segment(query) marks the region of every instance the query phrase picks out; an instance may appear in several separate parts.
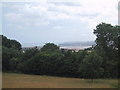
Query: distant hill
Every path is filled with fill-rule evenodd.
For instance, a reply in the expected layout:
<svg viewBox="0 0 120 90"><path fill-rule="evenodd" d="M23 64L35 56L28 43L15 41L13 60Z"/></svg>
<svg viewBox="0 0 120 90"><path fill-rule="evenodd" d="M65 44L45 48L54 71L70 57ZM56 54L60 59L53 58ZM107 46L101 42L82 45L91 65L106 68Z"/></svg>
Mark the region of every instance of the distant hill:
<svg viewBox="0 0 120 90"><path fill-rule="evenodd" d="M56 44L59 46L61 47L59 48L72 49L77 49L78 50L88 48L92 46L93 45L95 45L95 42L93 41L88 41L86 42L67 42ZM36 43L28 43L30 44L23 46L25 47L21 47L24 49L33 48L37 46L37 48L41 49L40 48L46 43L41 44L43 43L38 43L40 44Z"/></svg>
<svg viewBox="0 0 120 90"><path fill-rule="evenodd" d="M60 44L59 43L60 48L70 49L74 49L78 50L88 48L93 46L91 45L95 46L97 44L93 41L89 41L85 42L68 42Z"/></svg>
<svg viewBox="0 0 120 90"><path fill-rule="evenodd" d="M88 41L86 42L68 42L60 44L58 45L61 46L90 46L95 45L95 42L93 41Z"/></svg>

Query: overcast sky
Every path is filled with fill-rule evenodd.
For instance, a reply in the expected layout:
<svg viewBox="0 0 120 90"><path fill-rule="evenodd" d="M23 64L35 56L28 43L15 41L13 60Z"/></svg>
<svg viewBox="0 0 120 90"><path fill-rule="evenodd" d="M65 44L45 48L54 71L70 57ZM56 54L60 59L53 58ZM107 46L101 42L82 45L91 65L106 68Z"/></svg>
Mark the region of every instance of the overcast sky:
<svg viewBox="0 0 120 90"><path fill-rule="evenodd" d="M23 45L21 46L28 46L32 43L35 45L39 45L39 44L48 42L59 43L65 42L80 41L94 41L96 37L93 33L93 29L95 29L96 25L102 22L110 23L113 25L117 25L118 23L118 0L81 0L73 1L75 0L65 1L55 1L43 0L40 2L3 2L1 7L1 3L0 5L0 9L2 6L2 31L1 33L9 38L17 40Z"/></svg>

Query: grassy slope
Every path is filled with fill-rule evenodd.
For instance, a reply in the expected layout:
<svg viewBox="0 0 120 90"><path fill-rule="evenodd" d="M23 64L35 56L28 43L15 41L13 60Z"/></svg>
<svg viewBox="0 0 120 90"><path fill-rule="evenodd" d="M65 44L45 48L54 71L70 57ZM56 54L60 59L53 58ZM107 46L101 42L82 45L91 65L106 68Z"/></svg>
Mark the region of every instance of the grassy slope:
<svg viewBox="0 0 120 90"><path fill-rule="evenodd" d="M85 79L71 78L55 77L51 76L47 76L31 75L22 74L8 73L3 73L3 88L92 88L90 87L95 88L112 88L117 87L117 85L118 81L116 80L104 80L106 79L102 80L104 79L100 80L95 80L94 83L91 83L89 80Z"/></svg>

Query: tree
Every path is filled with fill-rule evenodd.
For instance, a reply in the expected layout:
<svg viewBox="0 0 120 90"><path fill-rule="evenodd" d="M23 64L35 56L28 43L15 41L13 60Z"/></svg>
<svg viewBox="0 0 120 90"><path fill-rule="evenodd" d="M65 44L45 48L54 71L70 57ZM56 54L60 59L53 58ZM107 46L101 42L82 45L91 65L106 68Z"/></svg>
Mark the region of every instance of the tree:
<svg viewBox="0 0 120 90"><path fill-rule="evenodd" d="M20 50L22 46L21 45L18 41L14 40L11 40L6 37L2 35L2 45L8 48L12 48Z"/></svg>
<svg viewBox="0 0 120 90"><path fill-rule="evenodd" d="M10 40L11 48L15 48L16 49L21 50L22 46L21 45L18 41L14 40Z"/></svg>
<svg viewBox="0 0 120 90"><path fill-rule="evenodd" d="M53 43L48 43L44 45L41 49L42 52L50 52L59 51L59 47Z"/></svg>
<svg viewBox="0 0 120 90"><path fill-rule="evenodd" d="M38 53L34 56L22 64L21 65L21 69L22 67L21 71L25 73L34 74L41 74L52 75L56 75L58 71L58 70L62 64L61 65L62 58L62 54L58 53L50 53L40 52Z"/></svg>
<svg viewBox="0 0 120 90"><path fill-rule="evenodd" d="M2 38L2 70L5 71L9 71L14 69L12 67L14 66L13 63L11 63L10 63L12 59L12 62L13 62L13 58L20 58L21 54L21 50L19 49L21 49L21 45L18 41L14 40L11 40L6 37L2 35L0 35Z"/></svg>
<svg viewBox="0 0 120 90"><path fill-rule="evenodd" d="M24 52L26 53L23 53L22 57L22 61L26 61L33 57L34 56L38 53L39 53L39 50L36 48L30 48L32 49L28 49Z"/></svg>
<svg viewBox="0 0 120 90"><path fill-rule="evenodd" d="M9 48L2 46L2 69L3 71L7 71L11 70L11 67L10 62L12 58L20 58L21 54L21 51L17 50L13 48ZM12 65L13 65L13 64L12 63Z"/></svg>
<svg viewBox="0 0 120 90"><path fill-rule="evenodd" d="M18 64L19 66L20 59L18 58L12 57L14 58L11 58L9 62L10 66L10 70L13 71L15 71L16 73L17 69Z"/></svg>
<svg viewBox="0 0 120 90"><path fill-rule="evenodd" d="M101 66L102 65L102 61L103 61L101 56L100 56L94 52L91 53L85 57L80 65L79 71L82 72L83 77L85 78L89 78L93 81L94 78L99 78L102 74L104 70Z"/></svg>
<svg viewBox="0 0 120 90"><path fill-rule="evenodd" d="M118 38L120 34L119 32L120 30L120 26L113 26L110 24L102 23L98 25L97 25L95 30L94 28L94 34L97 36L96 41L97 47L102 48L104 48L106 50L108 48L113 49L111 50L116 50L118 47Z"/></svg>
<svg viewBox="0 0 120 90"><path fill-rule="evenodd" d="M120 35L120 26L112 26L111 24L101 23L95 27L97 28L95 30L94 28L94 33L97 37L96 40L96 44L97 44L95 48L98 54L103 57L103 61L104 59L102 66L104 69L105 70L104 75L106 77L117 77L118 68L117 64L118 66L118 38ZM113 73L114 71L114 75Z"/></svg>

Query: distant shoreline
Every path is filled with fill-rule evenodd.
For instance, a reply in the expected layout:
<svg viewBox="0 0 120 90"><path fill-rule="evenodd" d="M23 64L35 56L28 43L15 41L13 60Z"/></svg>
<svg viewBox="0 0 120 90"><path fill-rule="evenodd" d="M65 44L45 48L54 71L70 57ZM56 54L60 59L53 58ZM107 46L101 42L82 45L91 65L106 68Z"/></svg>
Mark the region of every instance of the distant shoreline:
<svg viewBox="0 0 120 90"><path fill-rule="evenodd" d="M80 41L77 42L68 42L58 43L54 43L55 44L59 46L60 47L69 48L67 47L72 48L73 47L78 48L82 48L86 47L84 48L89 47L96 44L95 43L94 41L84 41L78 42ZM41 47L43 46L47 43L26 43L26 45L22 45L23 49L25 47L36 47L34 46ZM53 43L53 42L47 42L49 43ZM25 44L25 43L24 42L24 44Z"/></svg>

